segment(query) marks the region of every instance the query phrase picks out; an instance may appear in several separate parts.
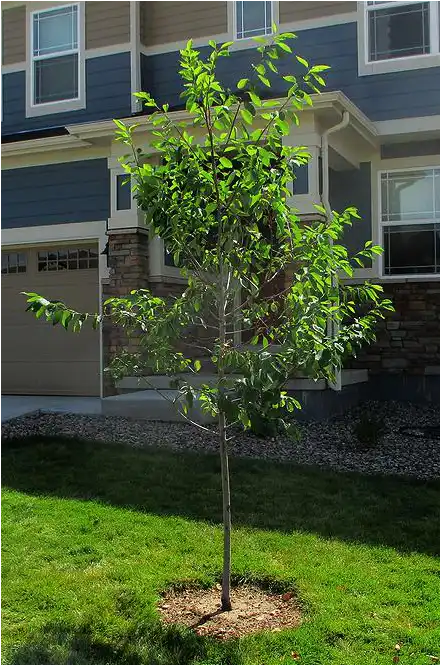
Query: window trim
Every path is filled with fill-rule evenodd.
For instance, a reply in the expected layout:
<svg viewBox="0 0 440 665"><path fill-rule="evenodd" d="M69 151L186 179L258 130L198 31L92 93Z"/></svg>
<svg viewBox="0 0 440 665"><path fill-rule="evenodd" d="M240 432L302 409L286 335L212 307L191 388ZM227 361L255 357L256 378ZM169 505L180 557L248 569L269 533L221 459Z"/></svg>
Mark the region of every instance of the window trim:
<svg viewBox="0 0 440 665"><path fill-rule="evenodd" d="M378 235L378 244L383 247L383 241L384 237L383 232L385 226L397 226L412 225L416 226L418 223L413 220L384 222L382 220L382 198L381 183L383 174L398 173L421 171L440 169L440 162L434 163L420 164L413 166L394 166L386 168L378 168L376 184L377 189ZM384 266L385 251L378 258L379 275L381 280L401 281L440 280L440 273L406 273L389 275L385 273ZM435 221L425 220L419 224L424 224L435 223Z"/></svg>
<svg viewBox="0 0 440 665"><path fill-rule="evenodd" d="M359 76L414 70L440 66L440 14L439 3L435 1L429 2L430 14L430 39L431 53L373 61L369 61L369 37L368 6L366 1L358 1L358 19L357 23L358 43L358 72ZM390 6L399 6L418 3L424 0L394 0L379 7L386 8Z"/></svg>
<svg viewBox="0 0 440 665"><path fill-rule="evenodd" d="M227 3L228 20L227 22L228 26L227 30L230 40L234 41L234 45L231 47L231 51L233 51L257 47L258 45L253 39L253 37L237 38L237 5L236 0ZM271 4L271 14L272 22L279 26L279 0L270 0ZM271 29L271 33L265 36L268 38L273 34Z"/></svg>
<svg viewBox="0 0 440 665"><path fill-rule="evenodd" d="M36 117L51 114L62 113L86 108L85 54L85 3L81 2L71 2L49 7L44 7L28 12L26 23L26 49L27 53L26 72L26 117ZM76 53L78 54L78 95L75 99L53 101L40 104L34 104L34 82L33 27L35 15L61 9L67 7L76 7L78 20L78 48L74 50L66 52L65 55Z"/></svg>
<svg viewBox="0 0 440 665"><path fill-rule="evenodd" d="M125 171L121 165L115 168L112 168L110 172L111 176L110 183L110 206L111 218L129 214L136 212L137 208L136 201L131 190L131 197L131 206L127 209L120 209L117 207L118 177L123 176L129 178L130 174ZM125 184L124 187L129 187L129 184Z"/></svg>

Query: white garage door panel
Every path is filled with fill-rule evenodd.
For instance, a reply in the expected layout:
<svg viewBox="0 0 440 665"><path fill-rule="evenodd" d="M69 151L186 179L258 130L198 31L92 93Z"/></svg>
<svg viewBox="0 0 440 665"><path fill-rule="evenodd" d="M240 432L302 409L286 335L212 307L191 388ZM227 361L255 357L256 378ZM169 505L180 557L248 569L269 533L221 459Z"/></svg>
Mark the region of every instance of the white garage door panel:
<svg viewBox="0 0 440 665"><path fill-rule="evenodd" d="M2 275L2 392L20 394L99 395L100 382L99 347L99 332L87 327L77 334L52 325L43 319L36 320L33 314L26 311L26 300L21 291L36 292L50 299L59 299L80 312L96 312L98 305L98 270L94 268L60 271L39 272L37 266L37 249L15 250L27 255L27 273Z"/></svg>
<svg viewBox="0 0 440 665"><path fill-rule="evenodd" d="M72 364L66 363L43 362L35 361L31 363L25 362L7 362L2 362L2 384L6 384L3 390L6 394L74 395L99 395L99 368L95 362L85 363L81 362Z"/></svg>
<svg viewBox="0 0 440 665"><path fill-rule="evenodd" d="M51 323L43 321L35 321L36 325L32 326L32 331L29 330L30 325L8 326L8 333L4 344L2 340L2 355L3 361L10 361L14 360L28 362L38 360L62 362L85 361L96 361L95 343L98 332L84 328L81 333L74 333L59 326L54 327ZM28 340L26 344L17 344L13 340ZM27 313L28 318L32 317L32 313ZM35 350L39 350L36 358Z"/></svg>

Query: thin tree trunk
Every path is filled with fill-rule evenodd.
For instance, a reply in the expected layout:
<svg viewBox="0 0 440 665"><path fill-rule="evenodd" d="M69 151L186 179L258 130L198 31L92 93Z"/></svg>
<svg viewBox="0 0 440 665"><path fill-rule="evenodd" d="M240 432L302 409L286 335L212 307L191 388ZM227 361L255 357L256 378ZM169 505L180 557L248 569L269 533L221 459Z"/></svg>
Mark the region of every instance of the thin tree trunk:
<svg viewBox="0 0 440 665"><path fill-rule="evenodd" d="M229 471L226 434L226 415L220 404L218 420L222 484L223 522L223 556L222 589L221 602L223 611L229 611L232 609L230 597L231 567L231 520ZM227 298L225 280L225 274L223 262L220 255L219 266L220 270L219 291L219 341L218 378L219 394L223 391L224 387L223 383L224 375L223 355L224 355L226 340L226 306Z"/></svg>
<svg viewBox="0 0 440 665"><path fill-rule="evenodd" d="M223 513L223 561L221 602L223 611L229 611L232 609L230 597L231 577L231 517L230 494L230 486L228 456L225 426L225 417L223 412L219 413L219 429L220 451L221 465L222 487Z"/></svg>

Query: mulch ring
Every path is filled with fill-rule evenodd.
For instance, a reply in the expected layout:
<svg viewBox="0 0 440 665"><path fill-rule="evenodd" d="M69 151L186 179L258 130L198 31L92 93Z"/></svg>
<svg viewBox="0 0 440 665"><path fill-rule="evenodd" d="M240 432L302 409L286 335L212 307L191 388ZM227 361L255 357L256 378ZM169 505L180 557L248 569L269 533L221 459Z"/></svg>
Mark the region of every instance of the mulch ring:
<svg viewBox="0 0 440 665"><path fill-rule="evenodd" d="M221 611L221 586L217 585L210 589L197 588L189 588L174 590L164 593L158 608L161 616L165 623L183 625L193 629L197 635L214 637L221 640L236 638L262 631L276 632L286 628L295 628L301 624L301 611L297 598L293 592L278 594L250 585L242 585L233 588L231 594L232 611Z"/></svg>

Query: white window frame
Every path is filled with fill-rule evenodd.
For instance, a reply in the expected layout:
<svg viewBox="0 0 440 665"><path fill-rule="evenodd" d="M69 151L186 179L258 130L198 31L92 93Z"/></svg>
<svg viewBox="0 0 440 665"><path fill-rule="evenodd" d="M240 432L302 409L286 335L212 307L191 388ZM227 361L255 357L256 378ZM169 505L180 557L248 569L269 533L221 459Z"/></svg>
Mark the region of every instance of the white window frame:
<svg viewBox="0 0 440 665"><path fill-rule="evenodd" d="M439 3L435 1L429 1L430 19L430 44L431 50L429 54L406 56L376 61L369 61L369 35L368 6L366 0L358 3L358 20L357 24L358 38L358 72L360 76L419 69L440 66L440 29L439 25L440 21ZM392 0L377 7L381 9L397 6L416 4L424 0Z"/></svg>
<svg viewBox="0 0 440 665"><path fill-rule="evenodd" d="M383 174L400 173L440 169L440 163L428 163L423 165L399 167L395 166L388 168L382 168L377 171L377 183L376 183L378 195L377 199L378 205L378 233L379 235L378 244L383 247L384 235L384 227L395 226L402 226L406 225L415 226L419 223L412 220L401 220L382 222L382 188L381 186ZM432 281L440 279L440 273L413 273L395 274L391 275L385 274L384 265L385 251L379 257L379 274L382 280L402 281L413 280L428 280ZM426 220L419 224L434 224L436 221Z"/></svg>
<svg viewBox="0 0 440 665"><path fill-rule="evenodd" d="M241 48L248 48L251 46L256 47L257 45L253 38L254 37L238 37L237 34L237 1L236 0L227 3L228 7L228 23L229 29L228 31L231 35L232 40L236 42L234 45L234 50L238 50ZM257 35L255 36L268 37L272 35L272 23L279 24L279 3L275 0L271 0L271 25L269 26L270 30L266 35Z"/></svg>
<svg viewBox="0 0 440 665"><path fill-rule="evenodd" d="M85 56L85 2L69 2L48 7L43 6L39 9L29 12L27 18L27 37L26 41L27 53L26 117L34 117L51 114L68 112L86 108ZM76 7L78 22L78 49L60 52L59 56L73 54L78 54L78 97L67 100L60 100L38 104L34 103L34 57L33 53L34 17L39 14L46 13L68 7ZM57 57L57 53L51 53L49 57Z"/></svg>
<svg viewBox="0 0 440 665"><path fill-rule="evenodd" d="M129 179L130 174L125 171L122 166L111 169L110 187L111 217L131 215L136 212L137 208L136 201L133 195L131 191L131 206L127 209L118 209L117 202L118 177L123 176ZM131 187L128 183L124 187Z"/></svg>

